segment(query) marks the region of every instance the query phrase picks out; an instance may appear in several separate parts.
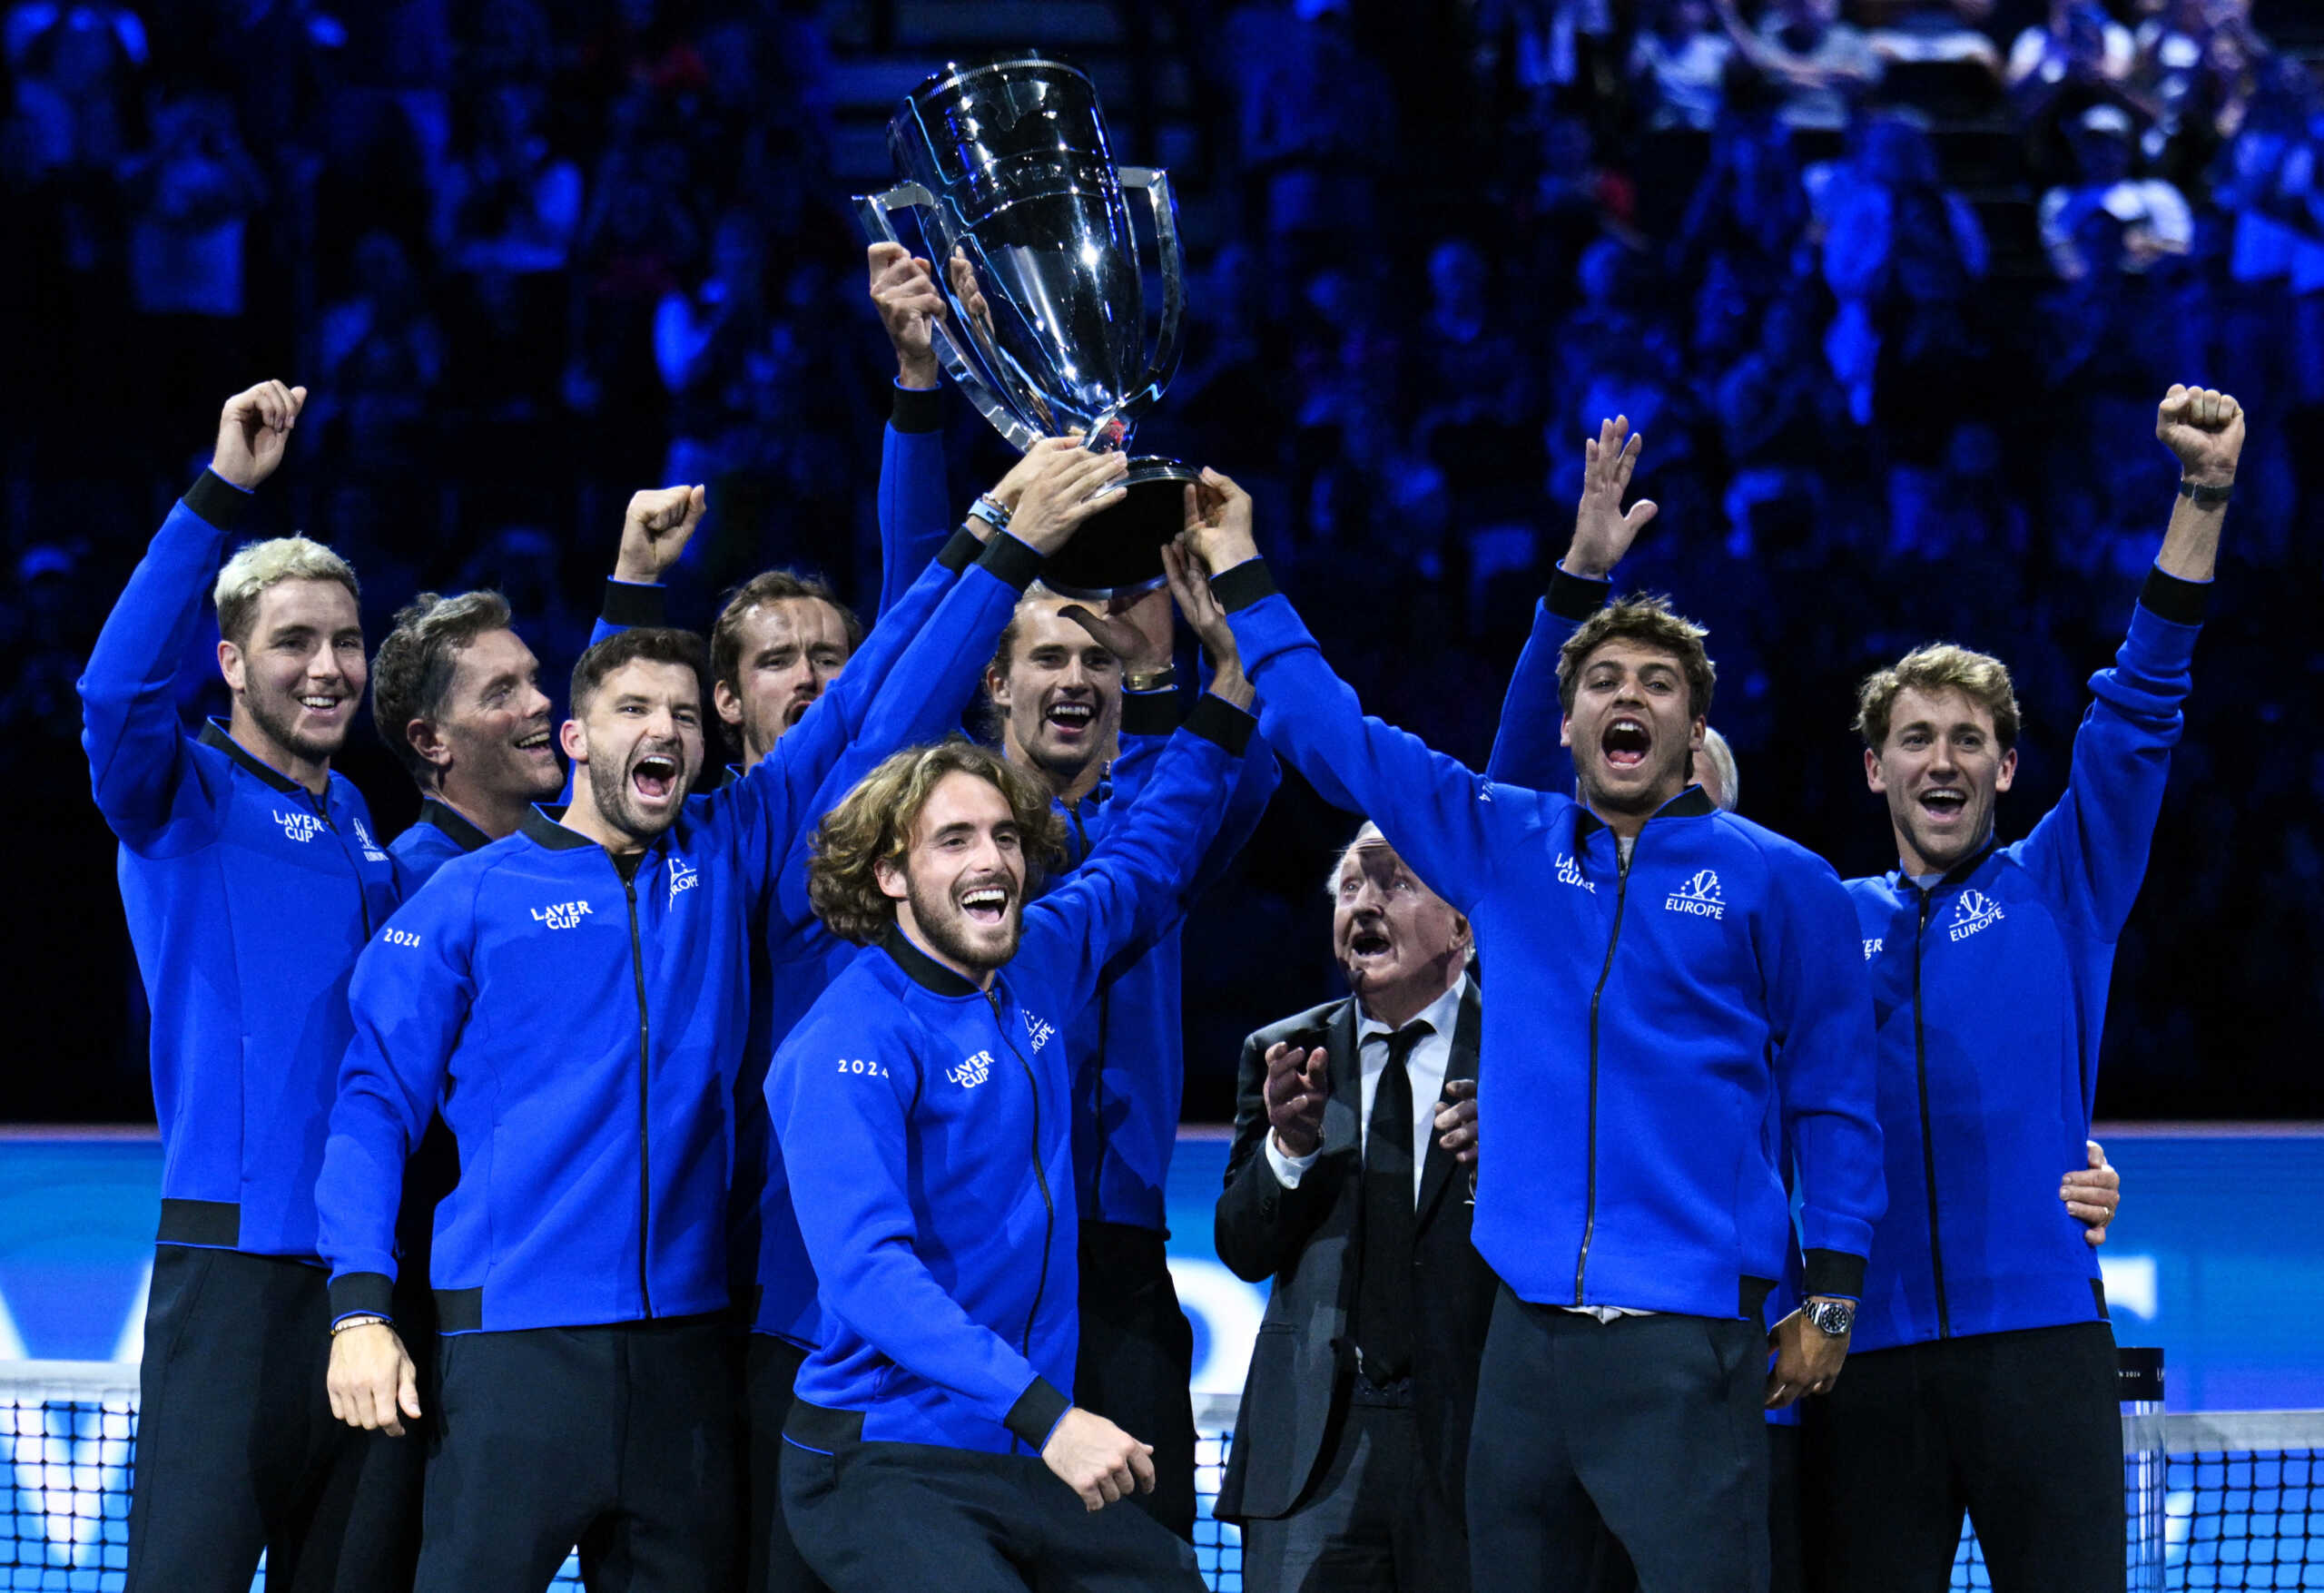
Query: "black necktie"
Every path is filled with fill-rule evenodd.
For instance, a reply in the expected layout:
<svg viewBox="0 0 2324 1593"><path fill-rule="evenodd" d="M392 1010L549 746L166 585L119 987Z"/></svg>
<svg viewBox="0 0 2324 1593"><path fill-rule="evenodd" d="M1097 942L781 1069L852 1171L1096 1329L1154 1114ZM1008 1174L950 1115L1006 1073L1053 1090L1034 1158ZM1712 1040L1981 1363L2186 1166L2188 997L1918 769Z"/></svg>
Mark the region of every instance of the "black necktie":
<svg viewBox="0 0 2324 1593"><path fill-rule="evenodd" d="M1427 1022L1415 1022L1387 1036L1388 1058L1377 1083L1364 1145L1361 1271L1354 1332L1365 1378L1376 1385L1393 1382L1410 1375L1413 1352L1413 1268L1415 1226L1413 1169L1414 1106L1407 1060L1413 1047L1433 1029Z"/></svg>

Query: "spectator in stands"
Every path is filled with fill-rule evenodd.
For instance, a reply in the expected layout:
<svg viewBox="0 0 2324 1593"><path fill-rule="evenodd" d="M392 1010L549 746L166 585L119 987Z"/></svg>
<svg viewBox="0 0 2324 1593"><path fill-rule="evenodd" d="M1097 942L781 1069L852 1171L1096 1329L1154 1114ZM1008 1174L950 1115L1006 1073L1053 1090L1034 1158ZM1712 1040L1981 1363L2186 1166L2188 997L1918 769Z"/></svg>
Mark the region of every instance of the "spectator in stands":
<svg viewBox="0 0 2324 1593"><path fill-rule="evenodd" d="M1890 112L1861 128L1856 153L1831 173L1822 193L1824 275L1839 304L1826 346L1833 370L1848 390L1850 410L1859 424L1871 424L1877 407L1896 400L1951 400L1958 362L1972 344L1968 310L1971 290L1985 272L1987 251L1981 225L1967 200L1938 183L1935 149L1924 122L1910 113Z"/></svg>
<svg viewBox="0 0 2324 1593"><path fill-rule="evenodd" d="M1648 125L1652 128L1683 128L1708 133L1717 124L1723 103L1726 70L1733 54L1733 42L1719 29L1710 0L1660 0L1649 11L1633 44L1629 70L1648 107Z"/></svg>
<svg viewBox="0 0 2324 1593"><path fill-rule="evenodd" d="M247 224L266 196L264 181L239 136L230 101L199 93L165 104L154 113L154 145L123 166L122 182L130 214L128 262L131 305L144 322L138 330L143 357L152 362L147 394L159 414L183 414L216 386L225 369L239 365L240 320L244 310L243 261Z"/></svg>
<svg viewBox="0 0 2324 1593"><path fill-rule="evenodd" d="M1880 19L1867 31L1867 42L1885 63L1930 64L1935 63L1967 64L1986 69L1998 83L2004 67L1998 49L1984 29L1994 12L1994 0L1890 0L1890 4L1866 6L1864 15Z"/></svg>
<svg viewBox="0 0 2324 1593"><path fill-rule="evenodd" d="M557 271L565 266L581 216L581 176L572 162L554 153L541 127L543 99L538 88L509 82L492 88L475 108L473 136L452 158L439 195L436 229L437 246L448 265L485 279Z"/></svg>
<svg viewBox="0 0 2324 1593"><path fill-rule="evenodd" d="M2052 0L2046 25L2024 28L2013 43L2004 77L2021 122L2034 124L2061 103L2069 113L2084 104L2119 100L2131 81L2136 60L2135 44L2130 32L2111 17L2097 0Z"/></svg>
<svg viewBox="0 0 2324 1593"><path fill-rule="evenodd" d="M1791 127L1832 130L1846 127L1856 101L1879 84L1883 63L1861 31L1840 19L1838 0L1774 0L1755 31L1745 27L1732 0L1717 0L1719 16L1741 55L1781 87L1786 94L1778 115Z"/></svg>
<svg viewBox="0 0 2324 1593"><path fill-rule="evenodd" d="M360 473L389 475L408 457L430 410L430 400L444 375L446 340L404 247L388 232L373 231L358 242L352 261L352 293L325 307L318 324L319 380L304 417L336 455Z"/></svg>
<svg viewBox="0 0 2324 1593"><path fill-rule="evenodd" d="M2264 41L2251 29L2245 0L2165 0L2134 31L2137 57L2132 84L2140 98L2155 108L2156 121L2143 140L2145 153L2184 184L2208 167L2222 143L2240 128L2270 53Z"/></svg>
<svg viewBox="0 0 2324 1593"><path fill-rule="evenodd" d="M2122 224L2122 249L2113 260L2116 270L2143 273L2163 261L2187 255L2194 241L2193 215L2185 198L2174 185L2159 178L2132 176L2136 162L2131 117L2116 106L2101 103L2083 112L2069 134L2080 172L2079 182L2050 190L2041 201L2040 223L2043 246L2059 278L2075 280L2094 268L2073 242L2083 215L2102 209Z"/></svg>

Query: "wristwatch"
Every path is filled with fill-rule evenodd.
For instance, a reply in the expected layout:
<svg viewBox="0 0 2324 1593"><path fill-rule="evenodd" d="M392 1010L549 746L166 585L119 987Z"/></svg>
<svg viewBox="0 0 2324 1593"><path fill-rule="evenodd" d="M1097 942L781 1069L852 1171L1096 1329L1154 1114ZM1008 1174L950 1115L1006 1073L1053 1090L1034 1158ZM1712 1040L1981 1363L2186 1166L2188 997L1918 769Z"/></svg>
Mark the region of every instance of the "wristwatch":
<svg viewBox="0 0 2324 1593"><path fill-rule="evenodd" d="M1802 1313L1808 1323L1827 1337L1846 1337L1851 1332L1856 1307L1854 1303L1842 1300L1811 1301L1803 1304Z"/></svg>

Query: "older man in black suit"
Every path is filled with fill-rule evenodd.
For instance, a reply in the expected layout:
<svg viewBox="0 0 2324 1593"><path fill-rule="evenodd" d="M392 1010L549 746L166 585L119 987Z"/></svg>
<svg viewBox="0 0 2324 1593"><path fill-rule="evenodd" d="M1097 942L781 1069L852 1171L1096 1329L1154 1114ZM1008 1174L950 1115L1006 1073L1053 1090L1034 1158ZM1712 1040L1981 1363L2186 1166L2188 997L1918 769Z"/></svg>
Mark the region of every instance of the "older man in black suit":
<svg viewBox="0 0 2324 1593"><path fill-rule="evenodd" d="M1244 1527L1244 1586L1252 1593L1330 1588L1331 1593L1462 1593L1470 1584L1462 1489L1475 1381L1495 1281L1470 1244L1469 1168L1476 1154L1474 1088L1481 1011L1468 922L1411 873L1375 826L1364 826L1332 875L1334 952L1354 993L1252 1034L1242 1053L1236 1135L1215 1224L1218 1254L1242 1278L1276 1281L1256 1345L1216 1515Z"/></svg>

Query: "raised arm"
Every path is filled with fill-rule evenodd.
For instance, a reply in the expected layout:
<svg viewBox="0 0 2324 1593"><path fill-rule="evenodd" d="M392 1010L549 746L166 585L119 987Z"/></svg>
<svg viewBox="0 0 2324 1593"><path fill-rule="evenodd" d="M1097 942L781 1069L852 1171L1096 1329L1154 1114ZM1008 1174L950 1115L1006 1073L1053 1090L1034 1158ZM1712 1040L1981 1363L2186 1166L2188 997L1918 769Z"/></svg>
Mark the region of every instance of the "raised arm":
<svg viewBox="0 0 2324 1593"><path fill-rule="evenodd" d="M1077 1011L1094 995L1106 966L1133 946L1147 943L1181 910L1185 882L1193 876L1222 819L1232 765L1243 757L1256 723L1246 711L1216 693L1206 693L1167 743L1149 782L1104 841L1063 884L1027 908L1020 959L1030 959L1065 1011Z"/></svg>
<svg viewBox="0 0 2324 1593"><path fill-rule="evenodd" d="M933 326L947 314L944 298L927 261L915 259L900 244L881 241L869 247L870 296L898 359L892 413L885 430L878 501L882 564L877 617L884 616L901 599L914 575L938 553L954 526L948 505L940 367L932 344Z"/></svg>
<svg viewBox="0 0 2324 1593"><path fill-rule="evenodd" d="M635 492L625 510L615 571L607 583L600 616L592 628L592 646L621 630L637 626L660 626L667 624L665 577L679 558L706 510L706 487L695 484Z"/></svg>
<svg viewBox="0 0 2324 1593"><path fill-rule="evenodd" d="M226 538L244 520L256 488L278 468L308 390L267 381L233 396L222 408L212 462L167 516L103 624L78 686L84 707L83 743L90 763L94 799L118 837L133 848L200 841L212 832L216 820L208 794L185 779L184 739L176 707L179 666L203 620L203 604L222 564Z"/></svg>
<svg viewBox="0 0 2324 1593"><path fill-rule="evenodd" d="M1239 648L1239 664L1262 701L1261 723L1271 744L1331 800L1340 801L1383 826L1405 859L1446 900L1469 912L1491 882L1494 854L1535 816L1540 803L1571 800L1496 786L1411 735L1364 715L1352 690L1330 669L1314 638L1275 585L1252 540L1249 497L1222 476L1206 470L1206 480L1218 496L1217 521L1172 551L1174 560L1196 556L1211 571L1210 585Z"/></svg>
<svg viewBox="0 0 2324 1593"><path fill-rule="evenodd" d="M1065 439L1046 439L1028 457L1036 463L1011 531L992 536L980 550L970 535L959 534L885 623L872 630L835 682L743 779L713 794L712 801L742 829L742 861L763 870L762 888L777 875L810 815L811 800L853 749L897 749L950 729L1019 598L1048 555L1060 548L1080 525L1104 506L1128 465L1120 454L1090 454ZM955 581L949 562L972 552L977 558Z"/></svg>
<svg viewBox="0 0 2324 1593"><path fill-rule="evenodd" d="M900 1025L884 1031L832 1013L828 1004L780 1047L764 1087L803 1238L817 1275L823 1306L897 1365L956 1394L971 1408L1039 1451L1068 1406L1067 1395L1041 1378L1015 1346L970 1318L921 1260L909 1194L913 1175L907 1153L909 1112L922 1081L910 1033Z"/></svg>
<svg viewBox="0 0 2324 1593"><path fill-rule="evenodd" d="M2168 775L2170 754L2183 731L2182 704L2191 687L2191 656L2208 605L2221 532L2244 436L2244 418L2235 398L2217 392L2173 386L2159 410L2157 436L2181 462L2181 486L2156 564L2147 577L2114 665L2092 677L2093 703L2076 735L2067 790L2056 806L2038 822L2024 845L2024 861L2053 888L2083 926L2110 941L2121 933L2142 882ZM2095 1078L2084 1080L2086 1111Z"/></svg>
<svg viewBox="0 0 2324 1593"><path fill-rule="evenodd" d="M1654 501L1640 499L1626 514L1620 506L1642 451L1643 435L1632 436L1624 416L1602 421L1599 435L1585 441L1585 476L1571 543L1554 570L1548 593L1537 605L1533 625L1512 676L1486 772L1491 780L1536 790L1568 791L1574 776L1559 733L1563 713L1556 673L1563 643L1608 599L1611 573L1639 534L1659 513Z"/></svg>

